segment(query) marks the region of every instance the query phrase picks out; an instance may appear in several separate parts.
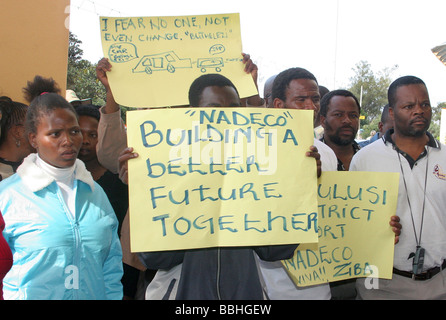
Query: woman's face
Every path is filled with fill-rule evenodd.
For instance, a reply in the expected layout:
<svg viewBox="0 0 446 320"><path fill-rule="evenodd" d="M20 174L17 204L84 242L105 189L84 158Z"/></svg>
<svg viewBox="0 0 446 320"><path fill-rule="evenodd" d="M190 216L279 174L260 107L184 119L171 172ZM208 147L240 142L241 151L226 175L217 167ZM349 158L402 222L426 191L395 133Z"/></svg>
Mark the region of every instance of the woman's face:
<svg viewBox="0 0 446 320"><path fill-rule="evenodd" d="M75 114L70 110L61 108L57 108L48 114L45 114L40 118L36 133L30 133L29 136L31 144L37 151L41 159L54 167L65 168L72 166L75 162L83 140L80 128Z"/></svg>

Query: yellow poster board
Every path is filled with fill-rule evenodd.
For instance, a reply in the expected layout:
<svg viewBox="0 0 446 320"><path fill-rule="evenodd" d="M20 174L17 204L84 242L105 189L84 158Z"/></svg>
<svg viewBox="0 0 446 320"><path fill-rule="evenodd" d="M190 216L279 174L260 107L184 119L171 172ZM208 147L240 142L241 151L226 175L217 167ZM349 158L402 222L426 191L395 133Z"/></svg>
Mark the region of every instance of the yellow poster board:
<svg viewBox="0 0 446 320"><path fill-rule="evenodd" d="M394 244L394 234L389 224L390 217L395 215L398 197L399 173L359 172L324 172L318 182L318 200L319 204L318 229L319 242L315 244L303 244L298 247L293 258L281 261L297 286L306 286L359 277L366 277L391 279L393 266Z"/></svg>
<svg viewBox="0 0 446 320"><path fill-rule="evenodd" d="M65 97L65 89L66 85L69 39L69 0L36 0L30 1L0 0L0 68L1 72L0 83L0 96L8 96L15 101L26 103L22 89L26 86L28 81L32 81L36 74L47 78L54 78L61 90L61 95Z"/></svg>
<svg viewBox="0 0 446 320"><path fill-rule="evenodd" d="M173 250L216 247L288 244L317 242L317 193L316 160L305 155L314 141L312 124L313 112L305 110L288 110L253 108L174 108L131 111L127 113L128 143L139 154L138 158L129 160L130 230L132 252Z"/></svg>
<svg viewBox="0 0 446 320"><path fill-rule="evenodd" d="M108 73L111 88L115 99L119 104L130 107L150 107L183 106L189 105L188 100L188 91L192 81L204 73L219 73L230 79L238 89L241 98L256 95L257 91L252 76L245 73L242 61L242 47L239 14L214 14L207 15L168 17L100 17L101 35L104 57L108 58L112 66L112 71Z"/></svg>

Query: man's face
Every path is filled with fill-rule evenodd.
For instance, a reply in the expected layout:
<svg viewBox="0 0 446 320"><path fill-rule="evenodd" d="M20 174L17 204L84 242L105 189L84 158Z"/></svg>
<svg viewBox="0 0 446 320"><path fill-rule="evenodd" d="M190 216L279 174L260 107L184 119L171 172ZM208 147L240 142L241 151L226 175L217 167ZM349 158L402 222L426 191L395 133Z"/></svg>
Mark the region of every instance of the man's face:
<svg viewBox="0 0 446 320"><path fill-rule="evenodd" d="M233 87L229 86L220 87L218 86L209 86L203 90L200 98L198 107L240 107L240 99L236 91Z"/></svg>
<svg viewBox="0 0 446 320"><path fill-rule="evenodd" d="M337 145L348 145L352 143L355 138L359 125L359 109L353 97L333 96L330 101L326 116L320 115L321 119L321 123L324 128L324 136Z"/></svg>
<svg viewBox="0 0 446 320"><path fill-rule="evenodd" d="M308 79L294 79L289 83L288 87L285 92L286 96L285 102L280 99L276 98L274 101L274 107L277 108L293 109L308 110L314 110L314 118L318 114L320 107L320 97L318 84L314 80Z"/></svg>
<svg viewBox="0 0 446 320"><path fill-rule="evenodd" d="M97 119L91 116L81 115L79 118L79 124L83 138L82 146L79 153L78 158L85 162L88 162L97 158L96 150L96 146L98 142L98 125L99 123Z"/></svg>
<svg viewBox="0 0 446 320"><path fill-rule="evenodd" d="M399 87L396 92L396 103L394 107L389 109L390 116L394 121L394 125L395 131L402 135L416 137L424 135L429 127L432 115L432 112L427 88L422 84L413 84Z"/></svg>

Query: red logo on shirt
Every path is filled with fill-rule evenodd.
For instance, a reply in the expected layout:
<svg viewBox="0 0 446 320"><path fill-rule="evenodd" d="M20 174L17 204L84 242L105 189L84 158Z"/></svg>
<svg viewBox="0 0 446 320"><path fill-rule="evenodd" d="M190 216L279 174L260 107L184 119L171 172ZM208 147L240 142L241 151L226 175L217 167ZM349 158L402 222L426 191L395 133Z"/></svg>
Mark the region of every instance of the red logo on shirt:
<svg viewBox="0 0 446 320"><path fill-rule="evenodd" d="M434 166L434 169L433 174L438 178L442 180L446 180L446 175L443 171L438 164Z"/></svg>

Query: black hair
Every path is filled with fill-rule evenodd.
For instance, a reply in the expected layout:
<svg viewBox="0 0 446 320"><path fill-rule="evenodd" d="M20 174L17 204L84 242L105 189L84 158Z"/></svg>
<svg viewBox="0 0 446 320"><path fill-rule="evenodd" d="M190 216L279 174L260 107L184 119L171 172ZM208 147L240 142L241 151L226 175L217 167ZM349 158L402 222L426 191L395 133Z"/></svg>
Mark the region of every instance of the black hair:
<svg viewBox="0 0 446 320"><path fill-rule="evenodd" d="M64 98L59 94L60 90L55 81L51 78L44 78L38 75L36 75L33 81L28 81L27 86L23 89L25 97L30 103L26 117L25 127L28 133L36 133L40 118L44 115L51 113L54 110L59 108L71 110L77 118L77 115L72 105Z"/></svg>
<svg viewBox="0 0 446 320"><path fill-rule="evenodd" d="M89 116L94 118L98 120L99 122L100 118L100 112L99 110L100 106L89 104L85 104L87 105L79 105L75 107L75 110L79 117L80 116Z"/></svg>
<svg viewBox="0 0 446 320"><path fill-rule="evenodd" d="M319 91L321 98L322 99L324 95L328 93L329 91L329 89L324 86L319 85Z"/></svg>
<svg viewBox="0 0 446 320"><path fill-rule="evenodd" d="M201 96L203 91L206 87L213 86L223 87L228 86L234 88L239 96L237 89L233 83L226 77L219 74L205 74L195 79L191 85L189 91L188 95L189 99L189 103L191 107L198 107Z"/></svg>
<svg viewBox="0 0 446 320"><path fill-rule="evenodd" d="M358 108L359 114L361 110L361 109L359 101L353 93L347 90L342 89L336 90L331 91L324 95L325 96L321 99L320 106L320 115L327 117L328 107L331 99L335 96L352 97L355 101L356 104Z"/></svg>
<svg viewBox="0 0 446 320"><path fill-rule="evenodd" d="M19 102L14 101L10 98L6 96L2 96L0 99L0 146L6 141L8 132L12 127L14 125L23 125L28 107L27 105Z"/></svg>
<svg viewBox="0 0 446 320"><path fill-rule="evenodd" d="M389 114L389 104L387 104L383 107L383 111L382 112L380 121L383 123L387 122L388 118L390 117Z"/></svg>
<svg viewBox="0 0 446 320"><path fill-rule="evenodd" d="M425 86L426 86L424 82L420 78L413 76L404 76L397 79L393 82L391 84L388 89L388 97L389 107L393 109L396 103L396 92L399 87L408 85L417 84L421 84Z"/></svg>
<svg viewBox="0 0 446 320"><path fill-rule="evenodd" d="M286 90L289 86L292 80L299 79L307 79L314 80L318 84L316 77L312 73L305 69L296 67L297 68L290 68L279 73L275 79L273 84L272 91L272 99L278 98L282 100L282 101L286 101Z"/></svg>

